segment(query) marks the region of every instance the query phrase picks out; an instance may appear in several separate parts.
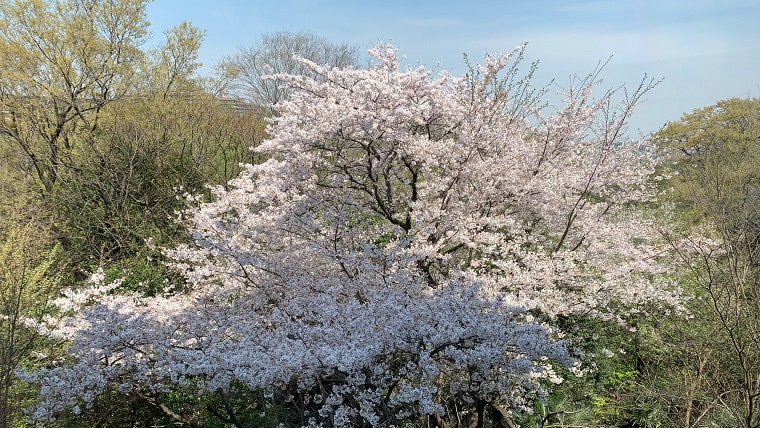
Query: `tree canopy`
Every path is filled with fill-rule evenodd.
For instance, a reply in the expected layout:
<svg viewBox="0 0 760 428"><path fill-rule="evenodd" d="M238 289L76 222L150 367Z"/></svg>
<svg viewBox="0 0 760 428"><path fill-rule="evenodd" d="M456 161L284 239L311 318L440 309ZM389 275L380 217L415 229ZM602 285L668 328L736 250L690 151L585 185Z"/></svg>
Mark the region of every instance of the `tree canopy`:
<svg viewBox="0 0 760 428"><path fill-rule="evenodd" d="M109 103L124 96L133 87L137 64L141 64L143 53L139 46L146 40L148 23L145 14L145 0L125 0L111 1L95 6L95 2L87 0L64 0L49 2L38 0L18 0L5 3L0 10L0 66L3 70L0 80L0 109L6 117L0 124L0 133L23 150L31 167L45 192L51 192L59 177L60 169L72 163L72 155L76 145L88 145L96 150L95 142L87 134L96 130L101 111Z"/></svg>
<svg viewBox="0 0 760 428"><path fill-rule="evenodd" d="M527 79L516 72L522 50L487 58L463 78L400 66L395 47L380 44L370 51L375 61L369 69L333 68L301 59L311 75L277 75L294 90L290 99L278 103L268 140L255 149L269 160L248 167L226 187L216 187L214 200L186 213L195 242L168 251L187 281L189 290L146 298L106 292L114 287L97 278L92 289L69 293L59 303L71 313L56 332L72 341L69 351L76 360L29 375L41 383L44 397L34 416L44 421L67 407L88 406L109 385L143 397L191 382L200 390L226 398L239 385L276 394L298 409L291 422L302 425L347 426L356 424L399 425L424 420L434 426L456 426L463 417L480 427L487 421L506 427L515 411L525 410L546 393L544 385L562 381L556 367L574 367L574 357L556 320L571 315L620 318L638 303L678 304L657 258L662 246L651 220L635 206L655 194L649 178L657 163L643 145L621 142L622 127L642 92L636 92L617 110L608 96L592 100L590 80L569 91L565 105L556 115L541 116ZM237 417L227 407L226 421Z"/></svg>
<svg viewBox="0 0 760 428"><path fill-rule="evenodd" d="M750 428L760 426L760 383L760 356L757 345L760 340L759 306L760 274L758 262L760 245L760 99L732 98L685 114L680 121L669 123L653 137L669 163L673 176L669 183L672 187L669 198L679 209L669 236L682 272L682 280L695 298L689 301L688 308L695 318L681 328L683 360L690 362L682 372L687 382L673 382L687 390L682 405L686 410L683 420L688 424L696 424L703 420L723 420L732 425Z"/></svg>

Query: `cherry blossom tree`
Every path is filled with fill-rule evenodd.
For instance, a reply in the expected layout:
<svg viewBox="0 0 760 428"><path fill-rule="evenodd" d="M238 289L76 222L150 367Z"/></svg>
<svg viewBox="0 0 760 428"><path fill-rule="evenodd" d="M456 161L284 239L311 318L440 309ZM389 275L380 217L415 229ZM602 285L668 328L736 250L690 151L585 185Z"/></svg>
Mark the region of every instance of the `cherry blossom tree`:
<svg viewBox="0 0 760 428"><path fill-rule="evenodd" d="M542 96L517 69L522 49L486 58L461 78L426 68L402 67L395 47L381 44L370 51L375 63L368 69L330 68L302 59L315 76L277 75L294 89L291 98L278 104L269 131L271 138L256 149L269 160L248 167L225 187L215 188L215 200L182 213L196 243L167 251L187 280L187 288L149 299L117 293L97 275L91 288L70 292L57 302L69 314L51 332L70 341L71 361L25 375L41 384L43 400L33 415L43 421L66 409L91 405L103 389L112 388L148 399L177 420L188 422L161 402L161 394L176 385L194 385L200 394L219 394L226 410L214 413L233 425L243 426L227 399L237 384L280 398L296 411L292 423L308 426L485 426L510 426L513 412L529 409L551 384L563 381L555 368L575 366L575 353L554 320L571 314L617 320L641 303L679 304L663 274L667 268L658 258L662 247L652 220L639 206L655 194L650 178L657 163L644 143L625 142L625 122L648 86L644 84L617 103L612 92L592 100L593 76L566 90L563 107L548 114L539 106Z"/></svg>

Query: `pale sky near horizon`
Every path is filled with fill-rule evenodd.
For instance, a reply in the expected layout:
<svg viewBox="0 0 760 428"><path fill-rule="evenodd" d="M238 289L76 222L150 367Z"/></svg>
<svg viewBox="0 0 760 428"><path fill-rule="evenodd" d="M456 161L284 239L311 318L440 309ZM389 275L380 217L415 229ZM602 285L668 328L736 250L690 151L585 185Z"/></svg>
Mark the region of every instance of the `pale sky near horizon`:
<svg viewBox="0 0 760 428"><path fill-rule="evenodd" d="M183 21L189 21L207 32L199 57L207 67L245 47L256 44L264 33L285 30L313 32L334 42L359 46L362 51L380 41L394 44L412 65L437 66L458 75L465 71L463 53L473 60L481 59L483 52L505 51L527 42L526 63L539 59L539 70L534 81L539 87L555 79L559 85L567 83L572 74L587 75L600 63L612 57L602 74L606 87L625 85L634 90L645 75L664 80L648 94L631 121L632 130L646 134L692 110L732 97L760 97L760 1L756 0L472 0L390 0L386 1L338 0L155 0L147 6L155 41L160 41L162 31Z"/></svg>

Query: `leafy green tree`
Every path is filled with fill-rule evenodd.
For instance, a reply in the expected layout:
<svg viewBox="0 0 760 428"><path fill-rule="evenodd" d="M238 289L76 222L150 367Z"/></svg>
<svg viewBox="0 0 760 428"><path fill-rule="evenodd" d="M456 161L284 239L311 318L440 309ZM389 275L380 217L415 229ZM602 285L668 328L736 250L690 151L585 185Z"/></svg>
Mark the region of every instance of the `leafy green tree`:
<svg viewBox="0 0 760 428"><path fill-rule="evenodd" d="M185 232L177 223L177 214L189 201L182 195L208 193L207 184L222 184L239 172L241 162L255 160L249 148L263 139L264 123L259 114L252 110L238 111L206 94L194 92L184 97L174 97L164 100L161 95L151 99L142 98L120 103L109 111L110 117L103 122L98 138L107 156L82 158L80 174L72 175L57 193L55 205L64 213L62 227L72 243L72 255L86 273L102 265L112 265L114 276L121 276L130 271L136 275L126 283L134 285L142 282L148 292L156 292L168 273L159 261L161 256L158 250L151 248L169 245L185 238ZM152 246L146 245L146 241L152 241Z"/></svg>
<svg viewBox="0 0 760 428"><path fill-rule="evenodd" d="M133 86L136 69L144 54L140 47L146 39L148 24L145 15L146 0L116 0L105 2L90 0L12 0L0 4L0 78L0 110L4 115L0 128L1 139L26 153L28 170L36 176L42 192L51 193L58 182L63 169L73 167L76 155L83 150L99 151L92 134L98 129L102 111L108 104L125 96Z"/></svg>
<svg viewBox="0 0 760 428"><path fill-rule="evenodd" d="M205 35L205 31L199 29L188 22L182 22L177 26L164 32L167 41L155 49L150 51L148 57L148 63L145 68L142 82L146 87L142 89L142 93L160 94L165 99L174 94L197 90L198 84L195 74L201 64L198 60L198 53Z"/></svg>
<svg viewBox="0 0 760 428"><path fill-rule="evenodd" d="M166 272L153 260L159 255L145 245L149 238L162 245L183 235L172 220L184 201L175 197L183 192L199 193L206 184L223 183L238 173L241 161L251 161L249 148L262 138L263 127L259 112L242 105L227 105L207 94L196 73L200 65L197 54L205 33L187 22L165 31L166 41L153 51L140 48L147 39L146 0L123 0L103 2L84 0L16 0L0 5L0 68L8 71L0 75L0 110L5 115L0 124L0 141L15 152L18 167L34 178L52 228L74 270L70 276L79 281L104 262L114 265L114 275L125 273L119 264L137 262L135 281L152 290L165 280Z"/></svg>
<svg viewBox="0 0 760 428"><path fill-rule="evenodd" d="M47 312L46 300L58 292L58 283L74 285L102 265L111 278L125 277L124 287L151 295L173 280L156 247L185 239L185 232L175 224L176 211L188 204L182 193L209 194L206 185L225 183L240 172L240 162L257 162L249 149L263 139L264 122L260 111L244 103L219 100L204 90L205 81L197 76L198 51L205 33L186 22L165 32L165 43L153 50L143 50L148 28L144 0L117 0L102 2L86 0L15 0L0 3L0 119L0 257L1 335L0 402L1 428L19 417L21 407L28 406L25 384L11 375L16 368L28 368L54 359L34 358L48 352L29 324ZM166 416L159 407L114 390L104 395L92 409L60 416L61 425L131 426L153 420L159 425Z"/></svg>
<svg viewBox="0 0 760 428"><path fill-rule="evenodd" d="M652 137L670 160L673 171L671 201L678 206L680 233L668 236L682 269L681 281L694 296L688 306L694 318L686 325L676 325L670 333L678 337L682 361L675 372L680 378L670 377L681 394L674 402L680 426L700 426L705 423L730 420L730 424L749 428L760 426L760 110L760 99L740 99L734 98L685 114L679 122L670 123Z"/></svg>
<svg viewBox="0 0 760 428"><path fill-rule="evenodd" d="M24 419L23 411L25 406L30 406L29 397L35 395L16 381L14 371L23 366L27 367L36 361L48 357L39 352L49 341L41 328L45 316L51 313L51 307L44 303L53 296L58 286L54 267L57 257L57 248L50 245L50 240L45 236L48 232L41 222L33 220L27 222L15 215L12 222L6 218L0 230L0 427L9 427Z"/></svg>
<svg viewBox="0 0 760 428"><path fill-rule="evenodd" d="M58 211L57 221L62 235L66 237L70 254L79 269L79 278L105 264L110 265L114 276L134 275L126 284L142 287L151 294L160 288L168 273L158 262L161 253L145 244L149 240L158 247L184 239L184 231L175 224L176 214L186 203L182 193L208 193L206 185L224 183L239 172L239 163L253 161L250 148L263 138L264 124L259 111L244 104L227 104L205 92L195 73L198 67L197 51L204 33L185 23L167 32L166 43L148 55L141 69L145 71L145 76L131 95L112 103L102 110L99 127L91 134L96 150L80 151L75 160L76 168L70 168L61 176L60 184L50 196L51 204Z"/></svg>

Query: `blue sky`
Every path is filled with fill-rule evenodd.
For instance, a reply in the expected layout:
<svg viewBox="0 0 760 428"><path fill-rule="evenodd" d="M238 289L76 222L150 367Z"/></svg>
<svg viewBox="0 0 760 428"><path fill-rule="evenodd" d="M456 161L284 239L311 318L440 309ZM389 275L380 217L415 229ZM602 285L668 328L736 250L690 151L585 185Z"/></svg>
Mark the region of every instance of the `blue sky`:
<svg viewBox="0 0 760 428"><path fill-rule="evenodd" d="M199 56L207 67L245 47L257 43L263 33L284 30L308 30L337 43L358 45L362 50L380 41L389 42L400 48L410 64L437 65L458 75L464 72L463 53L474 60L481 58L483 53L509 50L527 41L526 60L540 60L535 84L545 84L554 79L560 84L567 83L572 74L587 75L601 62L613 57L602 73L606 87L625 85L633 90L645 75L663 80L648 96L631 121L632 128L645 134L656 130L667 121L678 120L682 114L729 97L760 97L760 1L756 0L510 0L464 1L392 0L388 1L310 0L156 0L147 7L155 39L160 39L162 31L183 21L189 21L208 32Z"/></svg>

